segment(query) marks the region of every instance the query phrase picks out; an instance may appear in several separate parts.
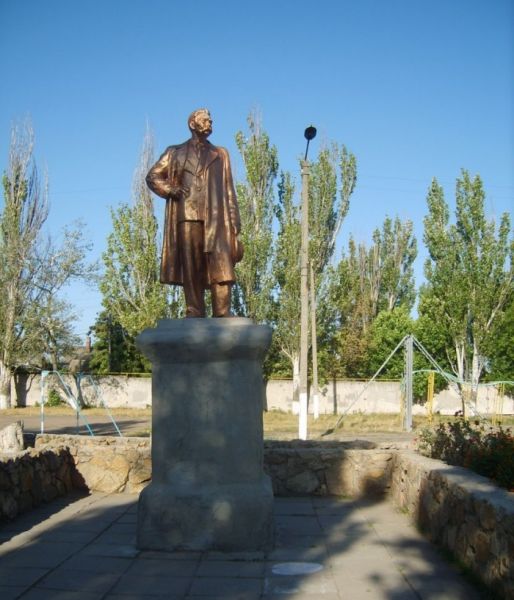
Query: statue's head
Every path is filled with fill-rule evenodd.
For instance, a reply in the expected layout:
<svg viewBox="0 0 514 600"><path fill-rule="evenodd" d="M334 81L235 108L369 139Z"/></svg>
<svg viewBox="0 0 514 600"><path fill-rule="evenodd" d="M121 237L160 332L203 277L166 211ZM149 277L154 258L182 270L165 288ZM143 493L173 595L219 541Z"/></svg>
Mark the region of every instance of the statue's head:
<svg viewBox="0 0 514 600"><path fill-rule="evenodd" d="M208 137L212 132L212 119L209 111L204 108L196 110L188 117L188 125L191 132L195 131L199 134Z"/></svg>

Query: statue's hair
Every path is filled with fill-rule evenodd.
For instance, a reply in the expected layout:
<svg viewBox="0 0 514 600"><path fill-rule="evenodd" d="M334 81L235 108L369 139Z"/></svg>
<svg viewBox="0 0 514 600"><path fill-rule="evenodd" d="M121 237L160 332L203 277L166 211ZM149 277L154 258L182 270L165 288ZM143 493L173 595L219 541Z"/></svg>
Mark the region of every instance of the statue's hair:
<svg viewBox="0 0 514 600"><path fill-rule="evenodd" d="M189 115L188 120L188 126L191 131L194 129L191 127L191 123L195 120L196 116L201 113L206 113L210 114L209 110L205 108L201 108L194 111Z"/></svg>

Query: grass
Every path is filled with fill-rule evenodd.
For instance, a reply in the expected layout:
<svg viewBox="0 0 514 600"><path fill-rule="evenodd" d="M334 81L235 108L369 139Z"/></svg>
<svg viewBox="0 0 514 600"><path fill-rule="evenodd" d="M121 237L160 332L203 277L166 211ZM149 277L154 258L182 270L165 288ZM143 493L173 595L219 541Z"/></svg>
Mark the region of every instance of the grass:
<svg viewBox="0 0 514 600"><path fill-rule="evenodd" d="M374 414L352 413L344 416L337 432L341 434L391 433L403 431L402 423L398 414ZM293 414L280 411L269 411L263 413L264 432L266 437L291 439L297 437L298 429L298 416ZM309 437L314 438L335 427L341 415L322 415L316 420L309 414L308 421ZM110 410L114 417L127 417L139 419L143 421L151 419L151 408L138 409L130 408L112 408ZM15 416L19 418L40 415L40 407L26 407L0 410L0 416ZM75 411L66 405L56 407L45 407L45 415L52 416L75 416ZM419 416L413 416L413 430L430 425L427 417ZM105 416L105 409L99 408L87 408L82 410L86 416ZM441 422L448 422L455 418L447 416L435 415L432 425L436 426ZM514 425L514 416L510 415L504 417L502 425L506 427ZM149 435L149 429L142 423L139 435ZM130 435L135 435L132 431Z"/></svg>
<svg viewBox="0 0 514 600"><path fill-rule="evenodd" d="M338 431L344 433L396 432L401 430L401 423L398 415L378 414L367 415L363 414L352 414L344 418ZM280 434L289 435L297 434L298 430L298 416L290 413L275 411L264 412L264 430L266 435L276 436ZM340 415L320 415L316 421L311 414L308 418L308 429L310 436L314 437L334 428L339 420Z"/></svg>
<svg viewBox="0 0 514 600"><path fill-rule="evenodd" d="M399 414L374 414L353 413L344 416L337 431L342 434L389 433L403 431L403 425ZM266 435L277 436L281 434L286 435L296 434L298 430L298 416L278 411L264 412L264 430ZM309 414L308 423L308 431L313 438L335 427L341 415L322 415L316 420ZM413 416L413 431L430 425L428 417L420 416ZM432 425L436 426L441 422L446 422L455 418L435 414ZM502 426L509 426L514 424L514 416L505 416Z"/></svg>

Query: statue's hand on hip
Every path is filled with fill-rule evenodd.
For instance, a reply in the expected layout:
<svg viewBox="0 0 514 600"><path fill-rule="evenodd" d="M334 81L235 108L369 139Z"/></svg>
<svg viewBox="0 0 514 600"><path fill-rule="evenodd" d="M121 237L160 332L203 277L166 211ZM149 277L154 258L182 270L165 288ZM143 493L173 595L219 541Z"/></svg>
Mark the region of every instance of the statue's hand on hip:
<svg viewBox="0 0 514 600"><path fill-rule="evenodd" d="M174 200L178 201L182 199L187 197L189 194L189 188L181 186L176 186L172 185L171 187L170 185L170 197Z"/></svg>

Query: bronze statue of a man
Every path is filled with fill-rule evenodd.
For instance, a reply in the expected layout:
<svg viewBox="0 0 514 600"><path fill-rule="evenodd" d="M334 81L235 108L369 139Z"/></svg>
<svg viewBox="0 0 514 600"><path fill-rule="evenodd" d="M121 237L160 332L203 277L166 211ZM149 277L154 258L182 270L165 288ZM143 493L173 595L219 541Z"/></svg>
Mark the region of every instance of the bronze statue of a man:
<svg viewBox="0 0 514 600"><path fill-rule="evenodd" d="M242 257L242 246L237 237L240 230L240 217L232 177L229 156L226 149L214 146L207 139L212 132L212 120L208 109L198 109L187 118L192 137L183 144L168 147L146 176L147 185L154 193L166 199L166 206L160 279L162 283L179 285L183 286L186 304L186 317L205 317L204 290L211 289L213 317L232 317L230 309L232 285L235 281L234 266Z"/></svg>

